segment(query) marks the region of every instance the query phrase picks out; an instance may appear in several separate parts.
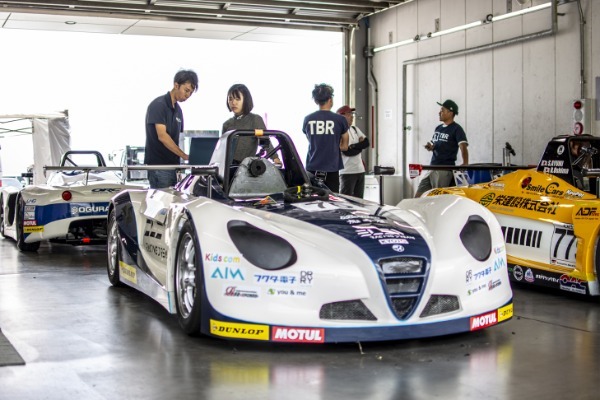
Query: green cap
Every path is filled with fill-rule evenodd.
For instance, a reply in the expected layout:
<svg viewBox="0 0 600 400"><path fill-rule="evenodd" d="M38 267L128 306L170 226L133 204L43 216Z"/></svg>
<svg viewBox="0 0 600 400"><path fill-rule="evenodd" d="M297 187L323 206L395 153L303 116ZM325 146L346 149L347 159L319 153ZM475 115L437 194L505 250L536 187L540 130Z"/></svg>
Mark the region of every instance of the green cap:
<svg viewBox="0 0 600 400"><path fill-rule="evenodd" d="M441 103L437 102L437 104L451 111L456 115L458 115L459 111L458 105L452 100L448 99Z"/></svg>

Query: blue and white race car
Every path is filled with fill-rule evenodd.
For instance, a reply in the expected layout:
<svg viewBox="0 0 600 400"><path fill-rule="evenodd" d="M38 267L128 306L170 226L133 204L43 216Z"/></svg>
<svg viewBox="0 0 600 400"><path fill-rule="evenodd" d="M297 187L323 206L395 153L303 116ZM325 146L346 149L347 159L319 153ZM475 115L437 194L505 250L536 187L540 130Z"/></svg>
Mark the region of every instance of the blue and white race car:
<svg viewBox="0 0 600 400"><path fill-rule="evenodd" d="M108 230L108 277L113 286L128 285L149 295L177 317L183 330L191 335L203 334L230 339L308 343L378 341L437 336L486 328L510 319L513 313L512 293L507 272L505 244L500 226L491 212L471 200L450 196L406 200L393 207L336 194L310 180L288 135L281 131L230 131L219 138L209 166L195 169L172 189L123 190L113 198L109 207ZM241 140L254 140L258 151L235 166L233 160L234 147Z"/></svg>
<svg viewBox="0 0 600 400"><path fill-rule="evenodd" d="M0 234L15 240L20 251L37 251L41 242L45 240L76 245L106 243L106 222L110 198L125 188L140 188L140 185L124 185L122 179L119 175L120 168L106 167L103 157L98 151L68 151L63 155L60 166L46 168L54 171L49 177L46 184L27 186L21 189L11 186L3 186L0 191Z"/></svg>

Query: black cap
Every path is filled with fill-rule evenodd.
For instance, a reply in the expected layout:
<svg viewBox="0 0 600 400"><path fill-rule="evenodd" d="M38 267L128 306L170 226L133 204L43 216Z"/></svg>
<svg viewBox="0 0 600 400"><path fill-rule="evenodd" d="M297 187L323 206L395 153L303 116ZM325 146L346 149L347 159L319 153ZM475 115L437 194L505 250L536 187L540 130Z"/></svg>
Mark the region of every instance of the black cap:
<svg viewBox="0 0 600 400"><path fill-rule="evenodd" d="M448 99L441 103L437 102L437 104L451 111L456 115L458 115L459 111L458 105L452 100Z"/></svg>

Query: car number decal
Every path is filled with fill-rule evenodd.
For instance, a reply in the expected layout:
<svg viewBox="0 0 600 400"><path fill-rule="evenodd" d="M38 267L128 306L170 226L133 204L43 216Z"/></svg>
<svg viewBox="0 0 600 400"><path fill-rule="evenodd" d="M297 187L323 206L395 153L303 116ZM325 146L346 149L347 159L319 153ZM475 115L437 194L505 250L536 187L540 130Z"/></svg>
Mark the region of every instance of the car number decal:
<svg viewBox="0 0 600 400"><path fill-rule="evenodd" d="M550 258L552 264L574 268L576 259L577 247L577 243L578 241L574 233L573 229L564 227L555 227L551 242L551 253Z"/></svg>

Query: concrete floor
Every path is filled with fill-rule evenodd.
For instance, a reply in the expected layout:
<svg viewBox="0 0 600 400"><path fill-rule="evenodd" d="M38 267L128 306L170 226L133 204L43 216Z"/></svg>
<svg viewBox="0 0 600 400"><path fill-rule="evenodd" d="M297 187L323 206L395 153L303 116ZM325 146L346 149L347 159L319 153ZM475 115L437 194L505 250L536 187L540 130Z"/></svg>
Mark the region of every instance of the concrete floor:
<svg viewBox="0 0 600 400"><path fill-rule="evenodd" d="M104 246L77 247L43 244L37 253L20 253L10 239L0 239L0 328L25 360L25 366L0 367L0 399L78 399L229 399L303 399L567 399L600 399L600 301L515 287L514 291L515 319L483 331L433 339L378 343L308 346L232 342L204 337L191 339L181 331L176 320L154 301L131 289L110 287L105 270L106 257Z"/></svg>

